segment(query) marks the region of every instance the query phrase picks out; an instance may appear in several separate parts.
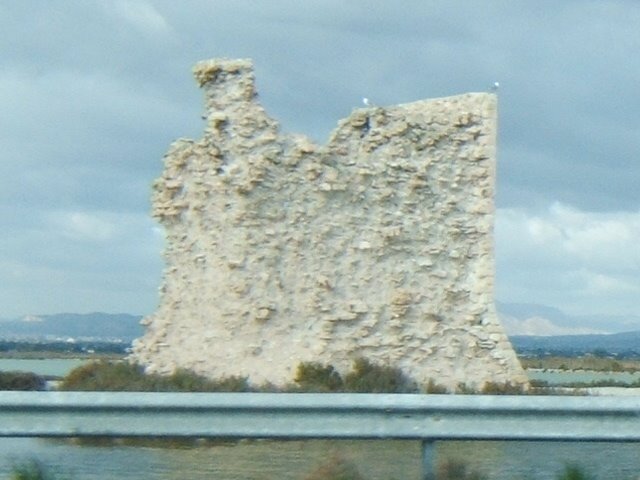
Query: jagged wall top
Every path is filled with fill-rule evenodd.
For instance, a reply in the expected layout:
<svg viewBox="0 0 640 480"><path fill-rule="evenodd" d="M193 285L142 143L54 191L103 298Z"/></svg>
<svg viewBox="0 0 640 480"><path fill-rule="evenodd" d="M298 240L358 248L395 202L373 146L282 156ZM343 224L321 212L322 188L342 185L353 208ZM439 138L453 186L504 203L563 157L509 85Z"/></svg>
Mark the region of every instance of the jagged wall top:
<svg viewBox="0 0 640 480"><path fill-rule="evenodd" d="M527 382L495 314L493 302L493 199L495 168L496 96L488 93L469 94L388 107L360 108L339 123L325 146L316 146L304 136L282 135L257 100L251 63L247 60L216 60L197 63L193 73L205 92L207 127L202 139L177 141L166 156L164 173L154 184L153 212L167 230L166 266L158 311L146 319L147 334L135 344L133 357L153 370L167 373L180 366L211 376L244 375L253 381L285 384L292 380L296 366L303 361L329 362L344 372L356 356L399 367L420 381L431 379L454 388L460 381L474 386L489 381Z"/></svg>
<svg viewBox="0 0 640 480"><path fill-rule="evenodd" d="M228 95L229 85L233 83L238 83L238 88L231 91L238 94L236 101L250 101L255 95L255 82L252 63L249 59L220 59L216 60L208 60L199 62L194 66L193 71L194 77L201 88L206 86L206 90L209 97L220 97L220 89L215 86L224 86L225 96Z"/></svg>

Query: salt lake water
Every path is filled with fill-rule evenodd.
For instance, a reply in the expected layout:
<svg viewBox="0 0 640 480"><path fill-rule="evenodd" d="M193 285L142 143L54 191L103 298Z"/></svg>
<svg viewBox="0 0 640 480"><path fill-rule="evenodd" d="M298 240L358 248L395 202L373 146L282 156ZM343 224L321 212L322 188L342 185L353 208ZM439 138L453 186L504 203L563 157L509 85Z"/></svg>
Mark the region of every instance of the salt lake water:
<svg viewBox="0 0 640 480"><path fill-rule="evenodd" d="M0 371L19 371L32 372L44 376L63 376L75 368L87 363L88 359L10 359L0 359Z"/></svg>

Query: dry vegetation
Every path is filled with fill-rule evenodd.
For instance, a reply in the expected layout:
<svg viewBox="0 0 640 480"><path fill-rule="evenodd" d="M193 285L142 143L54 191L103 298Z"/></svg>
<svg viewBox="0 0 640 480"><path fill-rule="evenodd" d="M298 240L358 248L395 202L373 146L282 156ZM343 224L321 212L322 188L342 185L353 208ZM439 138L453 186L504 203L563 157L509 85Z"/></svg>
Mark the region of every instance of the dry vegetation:
<svg viewBox="0 0 640 480"><path fill-rule="evenodd" d="M433 379L424 385L420 385L397 368L374 364L364 359L356 359L353 364L352 370L341 376L332 365L309 362L300 363L293 383L279 389L271 385L251 385L245 377L229 377L212 380L186 370L179 370L168 376L145 373L143 367L132 363L103 361L91 363L73 370L60 382L59 389L70 391L126 391L211 392L287 392L295 393L310 392L327 393L331 392L360 393L447 393L447 389ZM524 394L522 386L507 384L489 383L479 391L460 383L455 393L468 394L476 393L493 394Z"/></svg>
<svg viewBox="0 0 640 480"><path fill-rule="evenodd" d="M530 369L565 370L569 371L582 370L606 372L633 372L640 371L640 359L619 359L595 356L569 357L523 357L519 359L524 369Z"/></svg>

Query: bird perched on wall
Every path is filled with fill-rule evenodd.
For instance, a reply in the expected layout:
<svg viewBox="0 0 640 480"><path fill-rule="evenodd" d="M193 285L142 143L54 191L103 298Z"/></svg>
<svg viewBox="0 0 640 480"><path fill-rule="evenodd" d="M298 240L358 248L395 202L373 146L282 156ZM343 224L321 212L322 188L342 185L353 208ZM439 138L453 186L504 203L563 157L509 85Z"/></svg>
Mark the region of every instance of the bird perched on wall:
<svg viewBox="0 0 640 480"><path fill-rule="evenodd" d="M365 97L363 97L362 100L363 104L368 107L372 107L375 106L370 100L369 98Z"/></svg>

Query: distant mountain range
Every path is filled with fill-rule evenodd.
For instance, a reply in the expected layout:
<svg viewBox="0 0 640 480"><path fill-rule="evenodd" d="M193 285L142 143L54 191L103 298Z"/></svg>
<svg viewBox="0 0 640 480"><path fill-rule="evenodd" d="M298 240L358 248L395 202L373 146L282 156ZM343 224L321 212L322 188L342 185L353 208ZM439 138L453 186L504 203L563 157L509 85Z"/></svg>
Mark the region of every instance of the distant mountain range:
<svg viewBox="0 0 640 480"><path fill-rule="evenodd" d="M640 356L640 331L631 331L614 334L584 335L549 336L511 336L510 340L515 350L520 354L528 354L538 356L542 354L557 354L563 356L571 356L587 354L603 355Z"/></svg>
<svg viewBox="0 0 640 480"><path fill-rule="evenodd" d="M571 335L603 334L618 333L636 330L640 330L640 315L569 315L556 308L533 304L521 304L496 302L496 304L500 320L509 336L548 336Z"/></svg>
<svg viewBox="0 0 640 480"><path fill-rule="evenodd" d="M29 315L19 319L7 320L0 320L0 339L22 339L26 340L59 339L84 339L117 340L129 342L143 334L145 328L140 325L141 316L126 314L91 313L87 314L63 313L50 315Z"/></svg>
<svg viewBox="0 0 640 480"><path fill-rule="evenodd" d="M516 351L520 354L528 354L537 355L546 354L575 355L590 354L640 355L640 316L588 315L569 315L556 308L532 304L511 304L497 302L497 308L499 317Z"/></svg>

